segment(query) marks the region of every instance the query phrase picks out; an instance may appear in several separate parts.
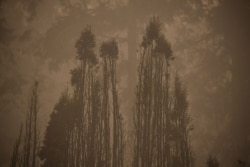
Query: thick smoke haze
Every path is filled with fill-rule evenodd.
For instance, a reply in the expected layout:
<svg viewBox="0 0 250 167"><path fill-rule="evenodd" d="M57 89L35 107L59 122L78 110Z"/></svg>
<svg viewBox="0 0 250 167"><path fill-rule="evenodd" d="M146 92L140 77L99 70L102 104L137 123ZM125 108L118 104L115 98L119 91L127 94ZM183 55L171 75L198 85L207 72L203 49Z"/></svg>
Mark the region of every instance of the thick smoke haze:
<svg viewBox="0 0 250 167"><path fill-rule="evenodd" d="M250 116L249 107L249 90L250 78L248 74L250 58L249 42L250 18L250 3L246 0L235 1L231 0L153 0L56 0L0 0L0 135L0 166L9 166L14 143L18 135L18 131L28 109L32 83L36 80L40 81L39 118L39 127L42 138L48 122L49 116L63 91L70 88L70 71L76 64L76 54L75 44L82 31L87 25L91 25L96 38L98 49L101 42L112 37L117 40L119 49L119 57L117 66L118 92L121 111L124 115L125 125L129 129L131 114L133 105L138 59L137 53L146 23L151 16L157 15L162 22L163 32L171 45L175 58L172 62L187 88L189 104L189 111L194 129L191 133L191 143L194 154L196 167L205 167L208 154L216 155L222 167L236 166L238 160L240 159L250 163L250 137L249 120Z"/></svg>

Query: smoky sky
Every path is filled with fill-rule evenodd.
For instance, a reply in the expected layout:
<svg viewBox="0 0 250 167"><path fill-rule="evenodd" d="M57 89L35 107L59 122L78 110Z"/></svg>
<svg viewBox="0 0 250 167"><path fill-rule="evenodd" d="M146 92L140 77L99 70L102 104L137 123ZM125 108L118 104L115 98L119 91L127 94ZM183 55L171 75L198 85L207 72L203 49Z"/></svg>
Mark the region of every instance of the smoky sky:
<svg viewBox="0 0 250 167"><path fill-rule="evenodd" d="M249 136L250 132L248 120L250 116L248 108L249 100L249 83L248 69L249 55L250 5L249 1L217 0L156 0L152 1L148 0L57 0L0 0L0 7L0 124L0 166L8 166L14 142L17 136L20 125L23 121L28 107L28 101L32 83L36 80L40 81L39 118L39 126L42 135L47 124L50 114L63 91L70 88L70 70L76 66L76 54L75 43L83 29L89 24L92 28L97 40L96 54L101 42L110 38L117 39L119 48L118 72L118 88L121 110L125 118L125 124L129 126L129 120L133 107L134 89L136 82L136 67L138 60L136 53L148 19L153 15L157 15L162 22L163 31L172 47L175 59L172 63L174 69L178 71L188 91L189 109L194 129L191 134L191 143L193 148L196 165L201 167L206 165L206 159L210 153L218 157L221 166L233 167L238 159L244 159L249 161Z"/></svg>

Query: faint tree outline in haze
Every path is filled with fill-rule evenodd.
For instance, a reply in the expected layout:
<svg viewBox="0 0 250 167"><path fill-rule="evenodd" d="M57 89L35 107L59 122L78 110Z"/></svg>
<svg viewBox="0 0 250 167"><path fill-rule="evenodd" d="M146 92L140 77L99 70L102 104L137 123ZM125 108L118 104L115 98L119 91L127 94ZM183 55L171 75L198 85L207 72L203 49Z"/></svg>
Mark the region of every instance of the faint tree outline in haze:
<svg viewBox="0 0 250 167"><path fill-rule="evenodd" d="M39 87L38 89L39 84L38 81L35 81L31 92L29 104L29 109L27 110L25 123L24 130L23 132L23 125L21 125L19 135L15 143L12 155L11 162L11 167L35 167L39 164L39 160L37 156L39 149L39 143L40 145L39 136L38 122L39 102Z"/></svg>

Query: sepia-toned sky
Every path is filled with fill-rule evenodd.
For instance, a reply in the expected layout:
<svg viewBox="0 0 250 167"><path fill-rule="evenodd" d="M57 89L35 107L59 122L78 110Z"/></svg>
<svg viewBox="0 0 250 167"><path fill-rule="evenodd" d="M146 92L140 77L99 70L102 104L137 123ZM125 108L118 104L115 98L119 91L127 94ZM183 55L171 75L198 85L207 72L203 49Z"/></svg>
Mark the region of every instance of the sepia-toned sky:
<svg viewBox="0 0 250 167"><path fill-rule="evenodd" d="M193 148L196 165L200 167L206 166L206 159L210 153L218 157L221 165L227 167L234 166L238 159L249 159L249 152L246 151L249 146L249 123L242 124L250 115L246 108L239 108L240 103L245 97L239 98L238 92L243 90L233 88L240 86L240 81L234 83L234 79L240 71L241 63L249 62L249 41L250 3L246 0L235 1L230 0L109 0L0 0L0 135L0 166L9 166L12 149L21 124L24 119L27 108L32 82L37 79L40 83L40 100L39 125L42 136L54 106L65 89L70 88L70 70L76 66L76 51L74 47L76 41L79 37L81 32L87 25L91 25L97 41L96 53L100 52L98 46L106 39L113 38L118 41L119 49L119 58L117 67L119 96L120 105L127 125L132 109L134 96L133 91L136 81L136 65L137 61L136 54L147 21L153 15L158 15L162 23L162 30L171 44L175 58L172 65L179 73L188 91L189 109L194 129L191 134L191 143ZM243 84L248 85L249 81L245 79ZM242 80L244 75L237 77ZM238 105L233 105L236 99ZM240 54L245 59L240 59Z"/></svg>

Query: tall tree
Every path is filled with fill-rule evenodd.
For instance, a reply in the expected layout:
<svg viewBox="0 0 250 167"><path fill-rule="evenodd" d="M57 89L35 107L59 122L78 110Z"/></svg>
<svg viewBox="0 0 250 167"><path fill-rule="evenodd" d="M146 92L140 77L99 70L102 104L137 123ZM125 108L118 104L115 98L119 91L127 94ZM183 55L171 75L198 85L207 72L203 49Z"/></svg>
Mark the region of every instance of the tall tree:
<svg viewBox="0 0 250 167"><path fill-rule="evenodd" d="M96 43L94 34L93 34L90 26L83 31L75 46L76 46L78 57L77 57L80 62L80 78L79 91L75 93L74 97L77 102L78 106L77 112L76 123L76 132L75 137L77 149L76 154L76 166L83 166L87 165L87 158L90 151L89 144L90 140L89 135L90 131L89 124L90 119L88 119L92 113L91 112L91 101L90 101L92 85L93 85L95 78L94 74L95 68L94 68L97 62L96 56L94 52L94 48Z"/></svg>
<svg viewBox="0 0 250 167"><path fill-rule="evenodd" d="M44 166L84 166L94 166L95 162L93 157L97 157L94 153L96 145L96 130L98 126L98 122L96 122L99 116L98 114L99 108L98 102L99 94L99 86L95 76L96 70L95 66L97 62L94 52L95 42L95 37L91 30L91 26L85 28L75 45L77 52L78 65L75 69L71 70L71 83L74 91L72 97L67 93L63 94L55 108L55 112L52 113L50 122L47 128L44 142L44 146L41 152L41 158L45 160ZM55 136L53 132L57 131L60 135Z"/></svg>
<svg viewBox="0 0 250 167"><path fill-rule="evenodd" d="M95 37L89 26L82 33L76 44L78 65L75 69L71 70L71 82L73 89L73 94L71 98L68 94L62 96L55 108L55 112L52 113L50 122L47 128L44 142L44 146L41 152L41 158L45 161L44 166L66 166L87 167L91 166L106 167L118 167L123 166L123 151L124 149L123 138L122 117L119 111L118 98L116 86L116 61L118 57L118 49L116 41L104 42L100 50L103 61L102 66L103 78L98 78L99 69L98 66L98 60L94 52L95 42ZM57 132L60 134L55 137L53 132Z"/></svg>
<svg viewBox="0 0 250 167"><path fill-rule="evenodd" d="M64 92L60 98L58 103L55 105L54 110L51 114L49 123L46 129L45 137L44 138L43 145L39 154L40 158L44 161L42 166L46 167L55 166L67 166L68 156L69 137L69 133L71 132L73 120L73 116L71 112L70 113L70 109L72 106L72 101L69 96L68 92Z"/></svg>
<svg viewBox="0 0 250 167"><path fill-rule="evenodd" d="M190 144L189 134L192 129L192 126L190 125L191 119L188 113L188 104L186 92L185 88L181 82L179 76L176 74L174 81L174 87L173 106L172 119L171 119L173 126L173 137L175 141L174 150L173 148L174 152L173 158L174 157L173 165L176 166L190 167L193 166L193 162L192 153L191 149Z"/></svg>
<svg viewBox="0 0 250 167"><path fill-rule="evenodd" d="M169 154L170 152L168 144L169 136L169 112L170 108L169 97L169 62L172 57L172 51L169 44L161 32L161 24L157 17L152 17L146 29L140 49L140 62L138 70L138 83L136 89L136 106L134 114L135 137L134 146L134 155L133 166L137 167L142 166L166 166L169 162Z"/></svg>
<svg viewBox="0 0 250 167"><path fill-rule="evenodd" d="M170 61L174 59L170 45L161 31L161 23L158 18L154 16L150 20L146 28L140 48L140 61L138 69L138 81L136 89L136 99L134 115L134 124L135 128L134 137L134 146L133 167L150 167L155 166L159 167L164 166L177 166L190 167L192 163L189 139L189 125L190 119L187 110L187 99L185 90L182 86L177 76L175 79L174 86L171 86L171 76Z"/></svg>
<svg viewBox="0 0 250 167"><path fill-rule="evenodd" d="M123 166L123 159L124 149L123 136L122 117L119 111L118 97L117 93L116 84L116 61L118 57L118 47L116 41L112 40L103 43L100 48L101 56L103 59L103 101L102 106L104 117L105 133L107 144L105 148L107 156L107 160L108 166L119 167ZM111 146L112 150L109 150L110 141L113 145ZM109 97L109 91L111 91L111 97ZM109 156L111 152L111 158ZM110 133L110 129L111 131L113 133ZM111 162L108 161L111 160Z"/></svg>
<svg viewBox="0 0 250 167"><path fill-rule="evenodd" d="M39 94L38 83L39 82L35 81L33 86L29 103L29 108L27 112L25 123L24 132L24 134L22 134L22 128L20 129L20 133L18 138L15 144L13 152L11 166L16 167L16 166L21 167L36 167L38 164L38 158L37 156L39 144L38 127L38 115L38 110L39 112L38 104L39 98L38 100Z"/></svg>

